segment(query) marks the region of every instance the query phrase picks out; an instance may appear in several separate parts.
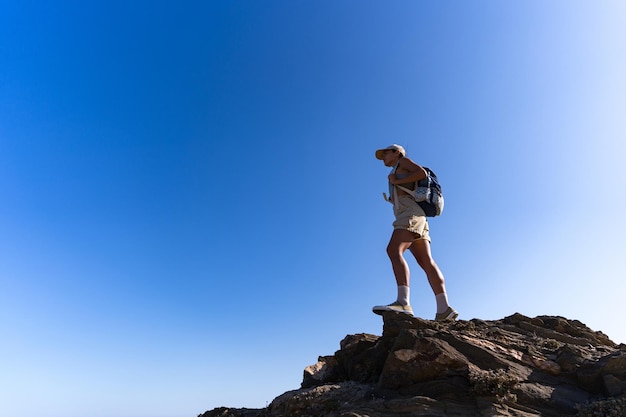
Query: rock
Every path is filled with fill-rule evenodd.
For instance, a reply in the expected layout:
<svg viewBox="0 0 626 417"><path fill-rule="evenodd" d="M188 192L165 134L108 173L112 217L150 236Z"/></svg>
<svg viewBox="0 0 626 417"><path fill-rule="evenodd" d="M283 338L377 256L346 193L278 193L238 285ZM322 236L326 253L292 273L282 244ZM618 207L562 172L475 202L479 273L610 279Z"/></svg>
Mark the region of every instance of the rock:
<svg viewBox="0 0 626 417"><path fill-rule="evenodd" d="M419 382L428 381L455 374L469 375L469 360L445 341L435 337L423 337L415 330L405 330L398 335L388 355L378 381L379 388L394 389L410 386Z"/></svg>
<svg viewBox="0 0 626 417"><path fill-rule="evenodd" d="M348 335L340 343L340 349L333 355L319 357L317 363L305 368L301 388L278 396L267 408L259 410L219 408L205 413L201 417L387 417L402 415L421 416L509 416L514 417L557 416L575 416L580 407L595 407L607 416L626 408L626 345L616 345L603 333L593 331L579 321L556 316L542 316L531 318L518 313L496 321L478 320L439 323L387 311L383 316L382 336L367 334Z"/></svg>
<svg viewBox="0 0 626 417"><path fill-rule="evenodd" d="M585 361L579 368L576 373L579 384L587 390L594 393L601 394L607 394L613 396L624 393L623 389L618 390L618 392L614 392L626 379L626 352L622 350L618 350L608 354L595 361ZM604 378L607 375L612 375L610 389L607 388Z"/></svg>
<svg viewBox="0 0 626 417"><path fill-rule="evenodd" d="M233 409L222 407L203 413L198 417L258 417L263 410L257 409Z"/></svg>
<svg viewBox="0 0 626 417"><path fill-rule="evenodd" d="M326 356L322 357L318 357L318 363L305 367L303 381L300 388L307 388L319 385L324 381L327 382L336 381L342 378L336 373L338 369L337 364L337 359L333 356Z"/></svg>

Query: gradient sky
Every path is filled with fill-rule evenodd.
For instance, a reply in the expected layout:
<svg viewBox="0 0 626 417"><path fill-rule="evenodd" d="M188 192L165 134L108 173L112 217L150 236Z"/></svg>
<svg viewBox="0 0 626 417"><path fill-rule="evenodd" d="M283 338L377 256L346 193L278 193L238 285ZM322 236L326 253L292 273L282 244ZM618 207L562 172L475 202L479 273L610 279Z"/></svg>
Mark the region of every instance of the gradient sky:
<svg viewBox="0 0 626 417"><path fill-rule="evenodd" d="M382 332L381 318L371 313L371 306L395 300L395 285L385 249L391 231L392 207L382 200L388 169L374 158L374 150L394 143L403 144L411 158L437 172L447 201L442 217L431 220L432 250L446 278L450 301L464 319L499 319L517 312L528 316L557 315L579 320L617 342L626 342L624 323L626 206L626 5L620 1L390 1L64 1L0 1L0 401L1 417L191 417L218 406L263 407L282 392L300 387L303 368L336 351L345 334ZM411 258L413 308L418 317L434 318L435 300L422 273Z"/></svg>

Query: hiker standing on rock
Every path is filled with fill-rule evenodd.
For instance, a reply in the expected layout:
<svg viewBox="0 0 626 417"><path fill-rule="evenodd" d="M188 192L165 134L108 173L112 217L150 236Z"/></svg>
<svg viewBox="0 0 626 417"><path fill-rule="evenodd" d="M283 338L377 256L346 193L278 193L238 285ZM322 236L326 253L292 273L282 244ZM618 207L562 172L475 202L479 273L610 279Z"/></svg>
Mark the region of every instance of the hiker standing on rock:
<svg viewBox="0 0 626 417"><path fill-rule="evenodd" d="M380 315L385 311L394 311L413 315L413 311L410 305L410 271L403 254L408 249L415 258L418 264L425 272L436 299L437 309L435 321L455 320L459 314L449 305L443 275L431 255L429 230L425 212L415 200L413 196L399 187L414 191L417 182L427 177L426 170L408 158L402 146L394 144L386 148L377 150L375 154L376 158L383 161L385 166L394 168L388 178L390 195L387 200L393 203L395 219L393 223L394 229L387 248L387 253L391 262L397 285L397 300L391 304L373 307L373 312Z"/></svg>

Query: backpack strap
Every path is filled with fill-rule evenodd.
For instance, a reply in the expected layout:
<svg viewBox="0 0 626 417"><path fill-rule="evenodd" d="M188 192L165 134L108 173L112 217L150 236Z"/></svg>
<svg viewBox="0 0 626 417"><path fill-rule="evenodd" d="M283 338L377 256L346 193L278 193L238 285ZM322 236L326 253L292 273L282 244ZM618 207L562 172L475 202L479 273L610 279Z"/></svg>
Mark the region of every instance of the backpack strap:
<svg viewBox="0 0 626 417"><path fill-rule="evenodd" d="M390 201L393 205L394 207L394 211L396 208L398 203L398 199L396 186L395 186L389 182L389 188L391 201ZM399 165L399 159L398 161L392 169L390 174L395 174L396 171Z"/></svg>
<svg viewBox="0 0 626 417"><path fill-rule="evenodd" d="M397 206L398 202L398 198L397 189L399 189L405 192L409 195L413 196L415 191L402 186L397 184L393 185L394 184L389 183L390 192L391 196L393 196L391 201L389 202L393 203L395 209ZM399 160L393 168L390 174L395 174L396 171L399 165ZM417 187L417 181L415 184L416 184Z"/></svg>
<svg viewBox="0 0 626 417"><path fill-rule="evenodd" d="M415 192L415 190L411 190L409 189L396 184L395 187L396 187L410 195L413 195Z"/></svg>

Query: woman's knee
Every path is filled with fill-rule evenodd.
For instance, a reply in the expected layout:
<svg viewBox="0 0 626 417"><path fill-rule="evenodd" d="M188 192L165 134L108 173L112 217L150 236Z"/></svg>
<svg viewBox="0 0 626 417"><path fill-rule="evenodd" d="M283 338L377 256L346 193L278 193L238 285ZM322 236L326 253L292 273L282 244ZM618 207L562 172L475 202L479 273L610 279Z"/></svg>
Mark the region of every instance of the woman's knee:
<svg viewBox="0 0 626 417"><path fill-rule="evenodd" d="M430 254L431 253L423 252L415 253L417 252L412 252L419 266L427 273L438 270L438 267L435 261Z"/></svg>
<svg viewBox="0 0 626 417"><path fill-rule="evenodd" d="M400 241L396 241L392 239L389 243L386 249L387 255L388 253L389 258L394 259L402 258L404 252L405 252L409 245L408 243Z"/></svg>
<svg viewBox="0 0 626 417"><path fill-rule="evenodd" d="M398 258L401 255L400 246L392 241L387 245L386 251L390 259Z"/></svg>

